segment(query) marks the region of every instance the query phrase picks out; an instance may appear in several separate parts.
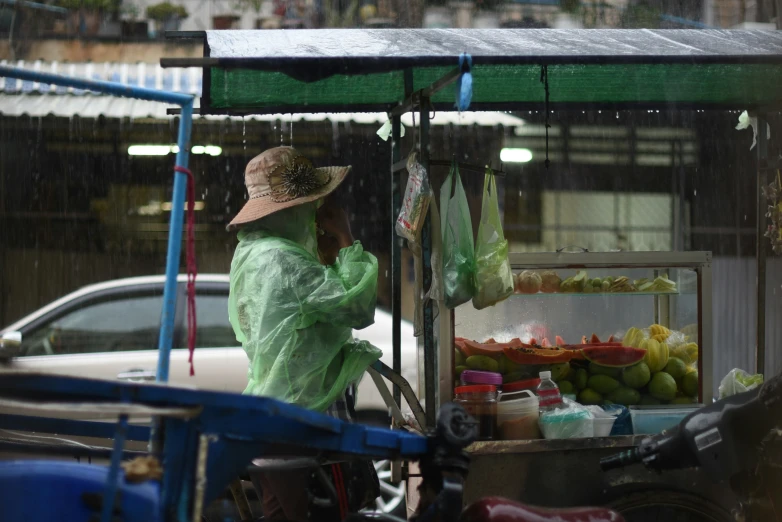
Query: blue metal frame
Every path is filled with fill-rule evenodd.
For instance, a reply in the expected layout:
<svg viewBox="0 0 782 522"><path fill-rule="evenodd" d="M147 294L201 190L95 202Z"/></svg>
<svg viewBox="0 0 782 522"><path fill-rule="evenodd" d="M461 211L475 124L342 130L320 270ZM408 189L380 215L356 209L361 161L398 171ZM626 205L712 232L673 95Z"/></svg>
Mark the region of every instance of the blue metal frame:
<svg viewBox="0 0 782 522"><path fill-rule="evenodd" d="M178 148L175 166L188 168L194 98L192 95L151 89L118 83L74 78L5 66L0 66L0 77L14 78L47 84L69 87L117 96L147 100L179 105L181 110L177 144ZM161 382L168 382L170 352L173 342L174 326L177 295L177 278L179 270L186 190L188 178L186 174L175 171L166 265L166 279L164 291L160 333L158 344L159 355L156 381Z"/></svg>
<svg viewBox="0 0 782 522"><path fill-rule="evenodd" d="M162 520L191 520L200 435L207 434L214 439L208 446L206 475L208 479L203 501L204 505L218 496L232 480L243 472L252 459L260 456L289 455L342 459L348 456L385 459L416 459L427 453L430 442L424 437L399 430L391 430L344 422L331 417L268 398L137 383L129 383L40 374L11 373L0 376L0 397L11 397L18 401L32 400L59 401L75 403L129 402L159 407L203 408L197 416L187 420L170 418L161 419L164 439L162 460L164 469L161 496ZM121 485L119 470L119 451L114 451L103 499L111 499ZM62 433L61 428L80 429L67 419L47 419L47 431ZM26 425L13 422L21 417L0 415L0 426L17 430ZM124 441L127 419L121 419L115 437L115 448Z"/></svg>

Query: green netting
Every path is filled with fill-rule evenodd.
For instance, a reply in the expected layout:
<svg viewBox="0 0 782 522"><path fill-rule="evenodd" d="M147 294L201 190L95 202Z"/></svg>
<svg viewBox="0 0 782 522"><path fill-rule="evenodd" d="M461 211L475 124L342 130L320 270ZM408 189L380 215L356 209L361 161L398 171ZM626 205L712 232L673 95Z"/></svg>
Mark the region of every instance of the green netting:
<svg viewBox="0 0 782 522"><path fill-rule="evenodd" d="M695 104L746 107L782 103L782 90L775 86L782 85L782 67L775 65L695 65L671 64L667 65L551 65L548 69L551 102L643 104ZM404 80L402 71L358 76L334 76L318 82L306 83L295 80L281 73L246 70L222 70L214 67L211 71L211 106L215 109L259 109L284 106L297 111L314 112L320 106L376 106L391 105L402 101ZM527 65L494 65L473 67L473 103L496 103L543 102L544 93L540 80L540 67ZM429 85L450 71L450 67L417 68L414 72L414 88L419 89ZM454 99L453 87L448 87L433 97L434 102L451 103Z"/></svg>

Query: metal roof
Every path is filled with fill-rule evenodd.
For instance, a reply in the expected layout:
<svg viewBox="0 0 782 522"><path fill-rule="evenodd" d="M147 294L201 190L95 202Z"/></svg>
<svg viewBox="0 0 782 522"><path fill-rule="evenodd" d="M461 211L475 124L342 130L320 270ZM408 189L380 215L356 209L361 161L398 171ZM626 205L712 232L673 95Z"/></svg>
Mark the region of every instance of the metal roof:
<svg viewBox="0 0 782 522"><path fill-rule="evenodd" d="M280 70L285 63L310 62L322 71L324 63L334 64L341 74L364 73L370 68L385 71L414 66L456 65L456 59L462 53L469 53L477 64L543 64L646 63L782 63L782 33L778 31L672 30L573 29L569 30L541 29L333 29L329 30L235 30L205 31L210 58L225 65L231 60L265 70Z"/></svg>

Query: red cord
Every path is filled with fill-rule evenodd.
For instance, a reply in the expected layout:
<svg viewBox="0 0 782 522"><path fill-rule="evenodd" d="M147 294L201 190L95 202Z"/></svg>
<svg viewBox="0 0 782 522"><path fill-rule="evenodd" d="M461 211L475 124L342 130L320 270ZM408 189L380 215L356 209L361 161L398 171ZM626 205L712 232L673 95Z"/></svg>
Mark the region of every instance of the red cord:
<svg viewBox="0 0 782 522"><path fill-rule="evenodd" d="M335 480L335 486L337 491L340 511L340 520L345 520L347 517L349 509L348 505L348 501L345 489L345 485L340 466L337 464L332 464L332 470Z"/></svg>
<svg viewBox="0 0 782 522"><path fill-rule="evenodd" d="M194 376L194 369L193 358L196 342L196 334L197 328L195 298L195 282L197 275L197 270L195 248L195 182L193 174L189 169L179 166L175 166L175 171L185 174L188 178L187 183L186 206L186 258L187 280L187 309L188 340L190 372L190 376Z"/></svg>

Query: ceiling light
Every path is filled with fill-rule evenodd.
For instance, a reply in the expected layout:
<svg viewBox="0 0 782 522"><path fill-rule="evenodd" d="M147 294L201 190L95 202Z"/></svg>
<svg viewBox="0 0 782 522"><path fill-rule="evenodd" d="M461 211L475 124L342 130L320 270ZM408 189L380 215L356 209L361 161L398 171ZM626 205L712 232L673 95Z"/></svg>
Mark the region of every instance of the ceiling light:
<svg viewBox="0 0 782 522"><path fill-rule="evenodd" d="M132 145L128 147L128 154L132 156L165 156L171 153L177 154L180 148L176 145ZM195 145L191 147L191 154L198 155L206 154L215 157L222 154L222 148L214 145Z"/></svg>
<svg viewBox="0 0 782 522"><path fill-rule="evenodd" d="M132 145L128 147L128 155L133 156L163 156L168 155L171 151L171 145Z"/></svg>
<svg viewBox="0 0 782 522"><path fill-rule="evenodd" d="M501 161L507 163L525 163L531 161L533 156L531 150L523 148L504 148L501 150L500 157Z"/></svg>

